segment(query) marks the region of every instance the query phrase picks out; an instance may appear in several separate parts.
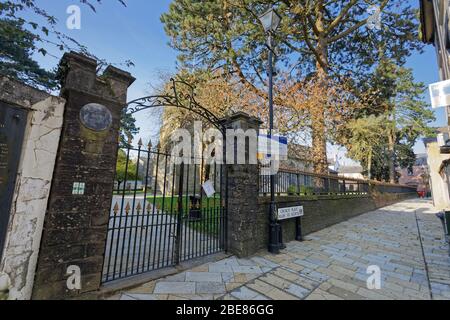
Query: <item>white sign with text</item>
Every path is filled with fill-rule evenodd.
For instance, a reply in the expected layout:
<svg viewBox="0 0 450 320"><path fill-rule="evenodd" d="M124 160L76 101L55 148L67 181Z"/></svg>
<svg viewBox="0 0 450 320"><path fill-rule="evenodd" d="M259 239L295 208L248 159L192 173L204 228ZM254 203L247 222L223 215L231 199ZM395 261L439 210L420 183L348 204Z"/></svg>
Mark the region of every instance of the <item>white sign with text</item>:
<svg viewBox="0 0 450 320"><path fill-rule="evenodd" d="M283 220L300 217L304 216L304 213L303 206L295 206L297 207L279 208L278 211L278 220Z"/></svg>
<svg viewBox="0 0 450 320"><path fill-rule="evenodd" d="M203 189L208 198L210 198L214 196L216 192L213 184L212 181L208 180L203 185Z"/></svg>

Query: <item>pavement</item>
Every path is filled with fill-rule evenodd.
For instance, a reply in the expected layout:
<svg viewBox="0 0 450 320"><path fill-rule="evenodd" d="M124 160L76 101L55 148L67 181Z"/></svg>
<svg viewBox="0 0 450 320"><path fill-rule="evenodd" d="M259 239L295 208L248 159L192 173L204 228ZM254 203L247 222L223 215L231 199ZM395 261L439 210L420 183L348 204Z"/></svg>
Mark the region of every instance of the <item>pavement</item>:
<svg viewBox="0 0 450 320"><path fill-rule="evenodd" d="M273 255L263 251L247 260L230 257L223 260L202 265L178 274L147 283L135 289L126 291L109 298L124 300L208 300L216 299L229 300L429 300L450 300L450 265L449 246L445 239L442 225L429 201L423 200L410 200L368 213L309 235L304 242L290 242L281 254Z"/></svg>

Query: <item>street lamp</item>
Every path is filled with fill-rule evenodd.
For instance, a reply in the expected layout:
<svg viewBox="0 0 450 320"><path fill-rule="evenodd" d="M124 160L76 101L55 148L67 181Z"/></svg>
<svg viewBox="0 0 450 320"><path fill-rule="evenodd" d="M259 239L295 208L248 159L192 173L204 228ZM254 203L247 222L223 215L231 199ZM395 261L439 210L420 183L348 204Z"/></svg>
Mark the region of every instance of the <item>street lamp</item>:
<svg viewBox="0 0 450 320"><path fill-rule="evenodd" d="M281 21L281 18L277 12L272 8L259 17L260 20L268 37L268 41L267 43L269 51L268 59L269 91L269 111L270 125L269 132L270 144L272 140L272 134L274 127L273 95L273 45L272 40L273 34L277 29ZM281 226L277 223L275 215L276 206L275 203L275 175L271 170L270 183L270 188L271 198L269 216L270 227L269 240L269 252L274 253L279 253L281 245L280 237L281 233Z"/></svg>

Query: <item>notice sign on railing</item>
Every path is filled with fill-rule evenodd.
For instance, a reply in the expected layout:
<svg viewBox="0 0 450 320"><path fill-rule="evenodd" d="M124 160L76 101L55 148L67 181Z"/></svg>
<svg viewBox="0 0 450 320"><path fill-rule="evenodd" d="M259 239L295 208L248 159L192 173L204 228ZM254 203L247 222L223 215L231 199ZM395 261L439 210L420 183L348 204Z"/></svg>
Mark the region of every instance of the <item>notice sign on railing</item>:
<svg viewBox="0 0 450 320"><path fill-rule="evenodd" d="M278 220L283 220L300 217L304 216L304 213L303 206L295 206L297 207L279 208L278 211Z"/></svg>
<svg viewBox="0 0 450 320"><path fill-rule="evenodd" d="M287 137L283 137L281 136L264 134L260 133L258 136L258 159L270 159L287 160L288 156L288 142Z"/></svg>

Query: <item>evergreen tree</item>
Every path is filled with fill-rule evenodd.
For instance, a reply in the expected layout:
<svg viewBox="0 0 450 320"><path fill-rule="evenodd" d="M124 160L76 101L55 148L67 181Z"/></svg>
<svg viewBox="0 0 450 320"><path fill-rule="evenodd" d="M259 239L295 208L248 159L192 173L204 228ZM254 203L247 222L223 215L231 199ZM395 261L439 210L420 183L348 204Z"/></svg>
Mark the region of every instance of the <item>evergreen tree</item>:
<svg viewBox="0 0 450 320"><path fill-rule="evenodd" d="M116 176L115 180L117 181L118 185L118 190L122 189L121 188L121 184L125 181L131 181L143 179L140 175L136 175L137 167L137 162L131 159L127 159L127 155L125 151L121 149L119 149L116 167Z"/></svg>
<svg viewBox="0 0 450 320"><path fill-rule="evenodd" d="M354 120L348 124L348 130L350 131L351 135L348 141L348 156L360 162L366 170L367 176L370 180L372 177L372 164L374 163L384 162L383 154L378 151L385 145L386 130L384 116L377 117L372 115L367 117Z"/></svg>
<svg viewBox="0 0 450 320"><path fill-rule="evenodd" d="M387 177L392 184L398 180L396 168L410 168L414 165L415 157L413 149L415 144L420 136L428 136L434 134L428 124L435 119L432 111L427 106L423 98L425 87L423 83L415 82L411 69L398 66L391 60L383 58L372 75L368 78L365 89L374 92L373 105L364 111L372 115L350 123L348 127L348 133L350 137L345 143L354 159L366 163L367 159L362 153L368 143L373 144L374 156L373 162L379 162L373 168L377 170L371 173L377 177ZM373 136L376 132L378 139Z"/></svg>
<svg viewBox="0 0 450 320"><path fill-rule="evenodd" d="M124 146L131 147L132 147L129 142L133 136L139 133L140 129L136 125L136 120L133 116L132 114L127 113L127 109L123 109L122 114L120 126L120 144Z"/></svg>
<svg viewBox="0 0 450 320"><path fill-rule="evenodd" d="M32 58L33 54L38 53L45 55L49 54L50 48L53 47L61 51L68 51L75 50L98 60L101 65L106 64L106 61L98 58L89 52L87 48L81 44L76 40L57 30L56 26L58 21L55 17L51 15L34 0L0 1L0 74L6 75L41 89L50 90L58 89L54 71L47 71L40 67L36 61ZM96 5L102 2L98 0L79 0L79 2L96 11ZM129 66L133 64L130 60L124 63ZM38 23L33 20L43 20L43 23ZM126 3L122 0L116 0L124 5Z"/></svg>
<svg viewBox="0 0 450 320"><path fill-rule="evenodd" d="M36 61L32 59L32 55L37 49L35 46L33 34L23 28L23 22L6 19L0 19L0 74L19 80L29 85L43 89L52 90L57 89L57 83L54 72L50 72L40 67Z"/></svg>

